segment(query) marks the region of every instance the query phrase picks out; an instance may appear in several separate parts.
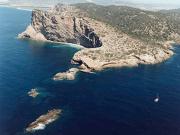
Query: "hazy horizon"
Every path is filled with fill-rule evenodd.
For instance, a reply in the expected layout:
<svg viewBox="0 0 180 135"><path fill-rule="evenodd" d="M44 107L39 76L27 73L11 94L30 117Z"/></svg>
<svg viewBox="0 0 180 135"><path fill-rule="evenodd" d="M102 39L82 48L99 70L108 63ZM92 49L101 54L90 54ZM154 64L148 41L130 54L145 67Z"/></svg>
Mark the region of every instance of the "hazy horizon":
<svg viewBox="0 0 180 135"><path fill-rule="evenodd" d="M77 3L88 2L92 2L97 4L110 5L123 5L132 6L144 9L171 9L180 8L180 0L110 0L112 1L106 0L42 0L44 1L40 0L0 0L0 2L19 3L30 3L31 5L36 4L42 5L43 4L48 4L52 5L58 3L58 2L67 3Z"/></svg>

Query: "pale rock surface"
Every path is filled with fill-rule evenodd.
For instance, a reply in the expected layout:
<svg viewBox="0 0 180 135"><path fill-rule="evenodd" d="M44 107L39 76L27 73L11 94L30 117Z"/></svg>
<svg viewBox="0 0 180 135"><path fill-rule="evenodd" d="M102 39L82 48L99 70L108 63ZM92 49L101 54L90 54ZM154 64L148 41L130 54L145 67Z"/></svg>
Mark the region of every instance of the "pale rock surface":
<svg viewBox="0 0 180 135"><path fill-rule="evenodd" d="M45 41L47 41L43 34L39 32L36 32L34 28L33 29L32 25L29 25L26 30L22 33L17 36L20 38L30 38L34 40Z"/></svg>
<svg viewBox="0 0 180 135"><path fill-rule="evenodd" d="M34 132L38 130L42 130L49 124L53 122L58 119L61 114L62 114L62 110L60 109L54 109L47 112L47 113L42 115L35 120L34 122L30 123L26 129L26 132Z"/></svg>
<svg viewBox="0 0 180 135"><path fill-rule="evenodd" d="M57 81L62 80L75 80L76 75L79 71L80 70L76 68L72 68L68 70L69 71L57 73L53 78L53 80Z"/></svg>

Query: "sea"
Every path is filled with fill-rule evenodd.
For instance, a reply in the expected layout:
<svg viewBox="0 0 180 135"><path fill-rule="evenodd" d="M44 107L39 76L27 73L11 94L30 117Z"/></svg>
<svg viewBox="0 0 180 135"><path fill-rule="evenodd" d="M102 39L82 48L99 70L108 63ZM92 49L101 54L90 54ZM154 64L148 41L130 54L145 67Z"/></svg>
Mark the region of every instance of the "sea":
<svg viewBox="0 0 180 135"><path fill-rule="evenodd" d="M180 48L176 44L173 49L176 54L168 60L162 63L154 65L139 65L138 67L109 69L91 74L85 73L79 73L75 81L59 81L55 82L51 79L56 73L65 71L75 66L71 64L71 59L75 53L80 49L73 45L46 43L34 41L17 39L17 35L23 31L30 24L31 16L31 11L19 10L14 8L0 7L0 135L89 135L180 135ZM62 109L63 111L58 120L48 125L42 130L30 133L25 132L26 127L40 116L53 109ZM35 98L29 97L27 93L33 88L37 88L40 94Z"/></svg>

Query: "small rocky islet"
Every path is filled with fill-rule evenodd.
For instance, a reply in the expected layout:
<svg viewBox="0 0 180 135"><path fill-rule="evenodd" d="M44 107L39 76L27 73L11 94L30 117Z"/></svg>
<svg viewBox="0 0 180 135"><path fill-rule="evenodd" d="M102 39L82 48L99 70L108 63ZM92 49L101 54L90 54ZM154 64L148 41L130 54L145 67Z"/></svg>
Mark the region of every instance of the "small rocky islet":
<svg viewBox="0 0 180 135"><path fill-rule="evenodd" d="M69 69L69 70L65 72L57 73L53 78L54 81L65 80L75 80L75 79L77 72L81 71L77 68L73 68Z"/></svg>
<svg viewBox="0 0 180 135"><path fill-rule="evenodd" d="M31 89L28 93L29 96L35 98L40 94L41 93L39 93L37 88L32 88L34 89Z"/></svg>
<svg viewBox="0 0 180 135"><path fill-rule="evenodd" d="M46 126L47 125L53 122L58 119L61 114L62 114L62 110L58 109L54 109L47 112L47 113L42 115L35 120L35 121L28 125L27 129L26 127L26 132L34 132L38 130L43 130Z"/></svg>

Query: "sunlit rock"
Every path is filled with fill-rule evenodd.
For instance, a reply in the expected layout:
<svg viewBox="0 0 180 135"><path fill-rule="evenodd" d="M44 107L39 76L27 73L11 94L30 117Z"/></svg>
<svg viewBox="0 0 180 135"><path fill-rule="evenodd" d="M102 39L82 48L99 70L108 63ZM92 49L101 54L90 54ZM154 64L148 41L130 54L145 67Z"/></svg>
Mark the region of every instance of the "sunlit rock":
<svg viewBox="0 0 180 135"><path fill-rule="evenodd" d="M42 115L33 122L30 124L29 125L26 129L27 132L33 132L38 130L42 130L46 128L47 125L53 122L58 119L60 115L62 112L62 110L58 109L54 109L47 112L49 113Z"/></svg>
<svg viewBox="0 0 180 135"><path fill-rule="evenodd" d="M36 88L32 89L28 92L28 94L29 96L35 98L39 95L38 89Z"/></svg>
<svg viewBox="0 0 180 135"><path fill-rule="evenodd" d="M69 71L57 73L53 78L53 80L57 81L62 80L75 80L76 76L76 75L80 70L77 68L72 68L68 70Z"/></svg>

